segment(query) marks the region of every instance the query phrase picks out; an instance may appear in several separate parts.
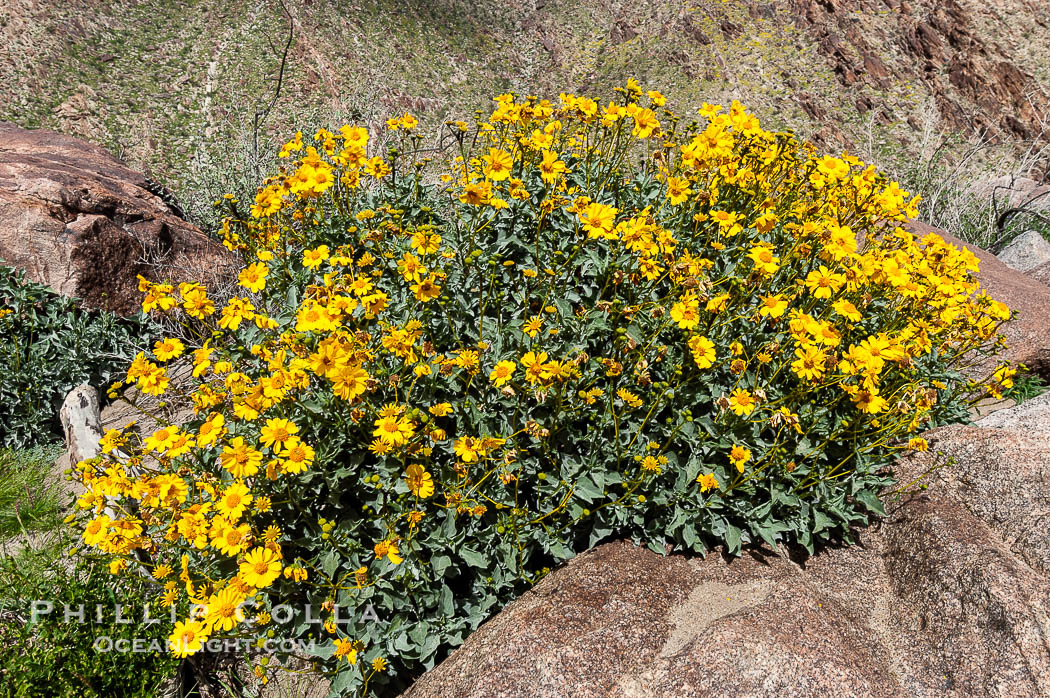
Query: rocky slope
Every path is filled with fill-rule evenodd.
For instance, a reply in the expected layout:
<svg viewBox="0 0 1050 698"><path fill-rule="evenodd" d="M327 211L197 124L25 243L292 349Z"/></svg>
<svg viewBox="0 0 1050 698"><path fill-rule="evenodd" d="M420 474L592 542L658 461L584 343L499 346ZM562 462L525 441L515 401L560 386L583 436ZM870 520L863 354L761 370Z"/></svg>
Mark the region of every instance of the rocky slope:
<svg viewBox="0 0 1050 698"><path fill-rule="evenodd" d="M349 118L373 123L397 110L409 109L431 124L487 106L489 97L509 89L552 96L572 90L605 93L631 75L668 93L672 105L687 111L701 102L740 98L772 124L792 127L832 148L849 146L890 159L927 142L931 132L945 130L962 139L1038 137L1046 125L1050 87L1050 26L1039 0L711 0L632 2L621 0L403 3L390 1L310 0L288 4L293 32L280 98L263 124L265 133ZM275 0L156 0L139 4L103 0L13 0L0 9L0 117L25 126L49 126L109 146L136 167L163 181L186 184L200 168L231 179L247 156L254 113L265 108L277 79L288 22Z"/></svg>

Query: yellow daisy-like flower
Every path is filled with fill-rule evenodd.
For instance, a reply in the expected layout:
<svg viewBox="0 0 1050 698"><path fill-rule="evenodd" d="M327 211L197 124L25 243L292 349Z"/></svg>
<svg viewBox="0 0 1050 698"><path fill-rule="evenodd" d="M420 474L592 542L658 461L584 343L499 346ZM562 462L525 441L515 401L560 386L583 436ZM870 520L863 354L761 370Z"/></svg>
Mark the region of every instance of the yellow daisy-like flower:
<svg viewBox="0 0 1050 698"><path fill-rule="evenodd" d="M712 489L718 489L720 485L713 473L704 474L698 475L697 480L701 488L701 492L705 492Z"/></svg>
<svg viewBox="0 0 1050 698"><path fill-rule="evenodd" d="M743 473L745 469L745 465L751 458L751 451L745 447L737 445L734 445L729 454L729 459L732 465L734 465L740 473Z"/></svg>
<svg viewBox="0 0 1050 698"><path fill-rule="evenodd" d="M330 255L330 251L327 245L321 245L313 249L308 249L303 252L302 262L304 266L310 269L317 269Z"/></svg>
<svg viewBox="0 0 1050 698"><path fill-rule="evenodd" d="M266 278L269 272L268 266L261 262L255 262L244 268L238 275L238 284L243 287L252 292L260 292L266 287Z"/></svg>
<svg viewBox="0 0 1050 698"><path fill-rule="evenodd" d="M176 624L172 633L169 637L169 648L176 657L183 658L201 650L203 642L207 641L208 635L202 623L195 621L183 621Z"/></svg>
<svg viewBox="0 0 1050 698"><path fill-rule="evenodd" d="M303 472L311 466L315 456L315 452L313 448L296 437L291 437L277 454L280 458L284 472L295 474Z"/></svg>
<svg viewBox="0 0 1050 698"><path fill-rule="evenodd" d="M490 373L489 378L492 383L497 387L501 387L510 381L517 367L513 361L499 361Z"/></svg>
<svg viewBox="0 0 1050 698"><path fill-rule="evenodd" d="M427 409L431 414L438 417L442 417L446 416L452 412L452 407L450 403L446 402L442 402L431 406Z"/></svg>
<svg viewBox="0 0 1050 698"><path fill-rule="evenodd" d="M239 577L247 584L256 588L264 588L270 586L281 573L282 565L280 555L270 548L261 547L254 549L248 553L239 568Z"/></svg>
<svg viewBox="0 0 1050 698"><path fill-rule="evenodd" d="M677 323L680 329L689 330L695 328L698 324L700 319L699 306L699 299L690 294L684 297L673 305L670 312L670 316L673 321Z"/></svg>
<svg viewBox="0 0 1050 698"><path fill-rule="evenodd" d="M741 389L736 389L730 395L728 400L730 408L737 416L747 416L754 410L757 405L757 400L749 391Z"/></svg>
<svg viewBox="0 0 1050 698"><path fill-rule="evenodd" d="M248 489L243 483L235 483L223 491L216 505L216 509L223 515L232 520L239 519L243 512L250 504L253 498Z"/></svg>
<svg viewBox="0 0 1050 698"><path fill-rule="evenodd" d="M784 315L789 304L787 300L780 294L762 297L762 303L759 308L759 312L760 316L769 317L774 319L779 318Z"/></svg>
<svg viewBox="0 0 1050 698"><path fill-rule="evenodd" d="M433 495L435 489L432 477L423 467L417 464L413 464L408 466L405 473L405 479L412 494L421 498L427 498Z"/></svg>
<svg viewBox="0 0 1050 698"><path fill-rule="evenodd" d="M291 440L299 431L299 427L289 420L280 418L267 419L266 425L261 428L260 437L261 443L275 450L285 443Z"/></svg>
<svg viewBox="0 0 1050 698"><path fill-rule="evenodd" d="M240 607L245 598L235 586L227 586L221 591L209 598L205 606L204 626L211 632L229 632L240 622L244 620Z"/></svg>
<svg viewBox="0 0 1050 698"><path fill-rule="evenodd" d="M354 647L354 643L348 640L338 638L334 640L335 646L334 655L338 661L344 659L350 664L357 664L357 652Z"/></svg>
<svg viewBox="0 0 1050 698"><path fill-rule="evenodd" d="M489 153L481 158L484 163L482 170L483 174L489 179L495 181L501 181L507 179L510 175L514 160L511 154L500 149L490 148Z"/></svg>
<svg viewBox="0 0 1050 698"><path fill-rule="evenodd" d="M698 368L705 369L712 366L716 358L716 351L714 343L706 337L699 335L695 335L688 340L687 345Z"/></svg>
<svg viewBox="0 0 1050 698"><path fill-rule="evenodd" d="M381 559L385 557L392 563L396 565L400 564L403 560L399 553L398 545L396 540L387 540L376 544L374 547L374 552L377 558Z"/></svg>
<svg viewBox="0 0 1050 698"><path fill-rule="evenodd" d="M159 361L165 362L182 355L185 350L185 346L182 341L176 338L166 338L155 343L153 352Z"/></svg>
<svg viewBox="0 0 1050 698"><path fill-rule="evenodd" d="M258 472L262 459L262 453L249 447L242 437L234 437L227 446L224 446L220 458L220 464L236 478L240 479L254 475Z"/></svg>
<svg viewBox="0 0 1050 698"><path fill-rule="evenodd" d="M373 435L381 440L394 446L398 446L404 443L413 436L415 432L415 428L411 421L403 417L390 415L381 417L374 422L375 428Z"/></svg>

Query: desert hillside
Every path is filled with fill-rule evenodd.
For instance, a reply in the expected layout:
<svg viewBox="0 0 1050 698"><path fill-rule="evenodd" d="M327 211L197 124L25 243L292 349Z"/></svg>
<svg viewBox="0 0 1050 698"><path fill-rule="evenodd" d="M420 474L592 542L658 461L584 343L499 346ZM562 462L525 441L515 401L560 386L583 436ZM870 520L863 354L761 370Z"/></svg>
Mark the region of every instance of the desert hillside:
<svg viewBox="0 0 1050 698"><path fill-rule="evenodd" d="M279 96L262 129L281 138L292 124L330 124L347 120L373 122L406 108L428 123L468 116L504 90L553 97L564 91L607 93L630 76L667 93L670 105L683 111L707 102L740 99L772 127L790 127L834 151L845 147L885 161L903 161L908 150L928 145L932 134L949 134L959 141L1036 139L1045 132L1050 88L1050 21L1037 0L775 0L767 2L594 1L421 2L310 0L286 3L288 16L276 1L109 2L96 0L14 0L0 7L0 118L27 127L49 127L107 146L132 165L179 191L211 157L229 164L231 143L247 143L256 112L264 112L276 87L290 25L292 34Z"/></svg>

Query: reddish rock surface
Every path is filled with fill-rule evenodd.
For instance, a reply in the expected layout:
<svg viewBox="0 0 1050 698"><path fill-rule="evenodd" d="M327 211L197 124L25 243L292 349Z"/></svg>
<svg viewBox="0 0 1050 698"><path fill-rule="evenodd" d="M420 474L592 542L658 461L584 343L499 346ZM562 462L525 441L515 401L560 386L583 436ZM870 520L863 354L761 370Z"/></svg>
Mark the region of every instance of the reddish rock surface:
<svg viewBox="0 0 1050 698"><path fill-rule="evenodd" d="M664 557L624 542L606 544L569 562L480 628L467 642L405 694L406 698L458 697L715 696L1044 696L1050 694L1050 543L1044 522L1050 517L1050 395L990 416L973 427L950 427L929 434L935 448L955 457L954 465L932 452L899 465L901 482L908 483L933 469L924 491L915 486L890 504L887 520L860 533L859 545L823 551L810 559L753 551L740 559Z"/></svg>
<svg viewBox="0 0 1050 698"><path fill-rule="evenodd" d="M1015 53L1010 45L999 45L1010 32L1003 31L999 15L1000 33L988 31L988 10L969 0L790 0L797 26L811 35L843 87L867 86L884 89L894 81L917 81L933 98L942 119L961 133L986 132L991 135L1039 139L1045 135L1044 118L1050 99L1036 78L1016 63Z"/></svg>
<svg viewBox="0 0 1050 698"><path fill-rule="evenodd" d="M223 248L197 228L179 217L160 197L151 192L145 176L130 169L105 150L75 138L44 130L25 130L0 121L0 257L7 265L23 268L32 279L47 284L66 295L82 297L89 307L100 307L126 314L136 313L140 299L136 278L139 273L156 280L168 277L203 281L220 271L228 258Z"/></svg>

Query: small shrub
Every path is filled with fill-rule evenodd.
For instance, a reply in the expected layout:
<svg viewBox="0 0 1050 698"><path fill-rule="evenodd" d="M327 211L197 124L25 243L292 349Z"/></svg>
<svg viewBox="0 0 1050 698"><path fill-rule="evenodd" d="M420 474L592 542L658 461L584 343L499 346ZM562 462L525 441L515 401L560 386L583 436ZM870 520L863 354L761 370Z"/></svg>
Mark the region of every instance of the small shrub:
<svg viewBox="0 0 1050 698"><path fill-rule="evenodd" d="M145 326L141 322L120 318L110 313L83 309L76 300L62 296L46 286L27 280L23 271L0 265L0 365L0 440L0 445L21 448L52 441L62 433L57 414L62 401L71 389L84 382L105 386L126 369L128 363L135 353L134 347L144 345Z"/></svg>
<svg viewBox="0 0 1050 698"><path fill-rule="evenodd" d="M70 540L60 540L40 548L23 550L17 557L0 557L0 669L0 698L156 698L159 686L173 675L178 661L164 652L103 651L121 641L141 640L145 646L154 641L163 648L166 634L159 623L142 623L144 604L155 604L156 596L149 581L133 575L113 577L104 562L86 556L72 562L67 556ZM36 606L39 614L33 618L34 600L53 604L49 613L44 606ZM117 604L122 604L121 621L117 621ZM83 623L77 614L83 607Z"/></svg>
<svg viewBox="0 0 1050 698"><path fill-rule="evenodd" d="M149 286L143 309L176 318L196 344L169 341L136 358L127 377L144 393L193 401L196 418L137 440L132 434L107 433L100 462L81 463L84 542L169 579L166 603L191 600L207 606L201 617L186 617L171 634L177 653L193 653L203 637L232 634L323 639L318 658L337 673L334 691L394 692L457 645L471 630L562 561L610 537L629 536L661 552L793 541L811 550L882 511L879 496L895 453L925 446L920 429L964 416L969 385L959 371L992 349L1008 309L977 291L975 257L931 235L919 240L900 227L915 211L909 194L852 156L822 157L787 133L768 133L739 105L701 108L702 121L687 123L631 83L610 106L564 94L559 104L502 95L487 122L448 124L458 151L435 176L409 114L387 122L396 137L385 158L368 152L370 136L362 127L316 132L313 147L298 134L280 152L287 164L263 185L243 216L236 200L223 231L227 246L243 254L242 295L217 308L200 285ZM167 364L184 355L194 363L192 386L171 386ZM105 496L121 502L116 518L101 514ZM292 618L276 621L280 604L291 604Z"/></svg>

